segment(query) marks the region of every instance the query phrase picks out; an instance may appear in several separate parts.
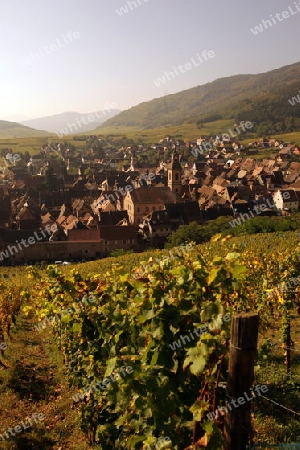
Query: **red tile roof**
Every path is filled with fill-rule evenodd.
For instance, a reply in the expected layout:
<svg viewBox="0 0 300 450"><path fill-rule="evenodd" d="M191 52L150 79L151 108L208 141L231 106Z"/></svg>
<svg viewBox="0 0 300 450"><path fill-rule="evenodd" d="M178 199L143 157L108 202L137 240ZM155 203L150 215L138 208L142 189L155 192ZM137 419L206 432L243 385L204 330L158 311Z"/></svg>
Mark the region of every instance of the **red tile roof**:
<svg viewBox="0 0 300 450"><path fill-rule="evenodd" d="M134 189L130 194L132 199L134 203L150 203L163 204L173 202L177 202L181 200L167 187L158 187L160 188L152 187L140 187L142 188Z"/></svg>

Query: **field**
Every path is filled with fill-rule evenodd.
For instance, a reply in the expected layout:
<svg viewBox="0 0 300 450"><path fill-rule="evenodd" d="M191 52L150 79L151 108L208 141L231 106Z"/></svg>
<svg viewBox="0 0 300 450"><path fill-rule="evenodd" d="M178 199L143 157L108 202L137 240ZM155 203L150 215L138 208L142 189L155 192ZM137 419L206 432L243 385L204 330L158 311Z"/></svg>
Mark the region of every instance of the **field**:
<svg viewBox="0 0 300 450"><path fill-rule="evenodd" d="M105 136L126 136L137 141L142 141L146 143L152 143L157 142L167 136L171 136L185 140L196 140L202 134L208 135L212 133L217 133L221 131L226 132L230 127L233 128L233 122L229 120L219 120L219 121L208 123L202 128L198 129L196 124L186 124L178 126L167 126L151 129L140 129L137 127L118 127L98 128L98 134Z"/></svg>
<svg viewBox="0 0 300 450"><path fill-rule="evenodd" d="M220 120L204 124L199 130L196 124L186 124L178 126L168 126L151 129L141 129L137 127L112 127L97 129L96 134L105 138L109 137L118 140L125 136L129 139L131 139L138 143L142 142L146 144L156 143L167 136L169 136L186 141L198 139L202 135L211 135L219 133L228 133L228 129L233 131L234 123L230 120ZM49 142L68 142L76 147L81 146L82 143L75 139L73 135L67 136L61 139L54 135L46 137L32 137L9 139L0 139L0 150L4 148L12 149L13 152L21 154L27 151L31 155L38 154L42 146ZM272 135L273 138L284 140L286 142L293 142L300 145L300 132L295 132L279 135ZM273 149L261 149L255 154L250 156L259 159L263 159L275 154ZM258 140L256 135L249 133L246 139L241 140L246 144ZM94 134L93 131L88 133L82 133L83 135Z"/></svg>
<svg viewBox="0 0 300 450"><path fill-rule="evenodd" d="M19 289L22 300L22 309L5 340L9 345L1 359L4 365L0 371L1 415L5 417L1 424L0 434L36 411L44 414L45 419L28 431L1 443L3 450L34 449L88 450L94 442L94 448L115 449L112 438L120 449L141 449L141 439L152 448L154 436L171 436L174 450L181 450L191 442L190 429L194 427L186 421L191 413L185 408L193 403L194 382L202 386L219 358L226 354L224 345L229 336L229 327L222 327L222 334L212 334L217 361L209 359L204 355L203 366L190 366L188 371L180 371L181 357L189 358L195 350L191 342L185 351L172 356L169 346L182 333L198 322L196 318L200 311L202 320L214 314L228 311L232 314L244 311L256 311L260 314L259 347L254 384L267 385L268 391L266 396L252 403L253 444L260 445L300 441L300 423L296 413L300 411L299 380L300 354L300 330L298 294L280 297L274 287L280 282L300 273L299 254L300 235L290 232L225 238L216 237L212 242L197 246L184 255L176 256L176 250L152 251L140 254L130 254L119 257L41 271L37 267L21 272L15 268L1 268L0 277L6 289L1 291L1 299ZM115 370L118 354L126 365L134 367L134 375L106 392L87 392L79 403L71 400L87 385ZM292 340L291 367L287 375L284 346L285 318L290 322ZM212 427L207 449L220 450L221 417ZM45 325L45 317L52 317L66 307L73 308L72 315ZM160 326L161 314L172 315L173 330ZM84 299L87 294L99 301L98 309L92 304L77 303L76 298ZM157 391L165 402L157 410L151 402ZM214 395L215 376L206 387L207 400ZM187 390L178 410L171 402L178 403L181 389ZM43 326L41 331L35 331L36 313ZM173 357L176 361L177 379L172 381ZM171 423L166 423L169 407L175 413ZM157 317L148 314L150 303L154 309L158 307ZM202 418L201 422L207 434L211 423ZM226 364L221 372L219 381L226 381ZM199 422L200 410L194 405L194 419ZM116 432L116 423L123 423L121 435ZM204 348L208 343L204 334L199 341ZM182 431L180 436L173 432L180 422ZM117 399L120 404L120 410L110 407ZM224 393L220 386L218 402L222 402ZM125 334L127 320L131 323L129 335ZM148 409L159 422L150 420ZM169 397L171 383L175 398ZM202 404L203 411L208 412L208 405ZM202 360L199 354L190 361ZM114 356L112 341L118 350ZM182 325L176 332L175 322ZM139 410L137 421L134 409ZM204 287L199 291L198 282ZM136 398L139 384L141 390ZM142 355L143 364L138 363Z"/></svg>

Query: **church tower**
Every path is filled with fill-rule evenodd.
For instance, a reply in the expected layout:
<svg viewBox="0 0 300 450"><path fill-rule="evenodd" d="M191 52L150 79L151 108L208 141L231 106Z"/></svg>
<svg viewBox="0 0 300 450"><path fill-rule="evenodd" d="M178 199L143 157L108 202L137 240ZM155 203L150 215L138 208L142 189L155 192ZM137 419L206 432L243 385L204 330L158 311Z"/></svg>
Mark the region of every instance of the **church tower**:
<svg viewBox="0 0 300 450"><path fill-rule="evenodd" d="M131 162L130 169L131 171L135 171L137 167L137 160L136 151L137 150L133 149L131 151Z"/></svg>
<svg viewBox="0 0 300 450"><path fill-rule="evenodd" d="M182 174L183 173L181 165L179 162L179 155L176 149L176 147L173 153L172 152L172 157L171 164L168 170L168 186L171 190L173 192L179 195L181 195L182 189L182 184L181 180Z"/></svg>

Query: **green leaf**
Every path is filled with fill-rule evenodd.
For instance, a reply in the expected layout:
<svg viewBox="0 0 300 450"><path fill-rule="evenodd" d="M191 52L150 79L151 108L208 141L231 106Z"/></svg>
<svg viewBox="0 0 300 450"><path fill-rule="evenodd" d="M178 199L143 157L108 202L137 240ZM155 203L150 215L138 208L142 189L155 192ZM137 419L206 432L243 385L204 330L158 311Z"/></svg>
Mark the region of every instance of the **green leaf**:
<svg viewBox="0 0 300 450"><path fill-rule="evenodd" d="M202 400L197 400L190 408L190 410L193 414L193 419L196 421L201 421L205 416L209 408L209 403Z"/></svg>
<svg viewBox="0 0 300 450"><path fill-rule="evenodd" d="M241 255L242 254L235 252L231 252L233 253L228 253L226 257L225 256L225 260L230 261L238 259Z"/></svg>
<svg viewBox="0 0 300 450"><path fill-rule="evenodd" d="M146 310L142 311L142 315L139 315L137 319L139 323L143 323L151 319L155 316L155 312L151 309L152 310Z"/></svg>
<svg viewBox="0 0 300 450"><path fill-rule="evenodd" d="M157 362L159 356L159 352L158 350L153 354L150 364L150 366L155 366Z"/></svg>
<svg viewBox="0 0 300 450"><path fill-rule="evenodd" d="M72 322L73 319L72 318L69 314L63 314L61 317L61 322L65 324Z"/></svg>
<svg viewBox="0 0 300 450"><path fill-rule="evenodd" d="M130 437L128 441L128 443L131 445L129 446L133 446L138 443L141 442L146 439L146 436L136 436L134 437Z"/></svg>
<svg viewBox="0 0 300 450"><path fill-rule="evenodd" d="M120 281L123 283L127 281L128 281L129 275L130 274L126 274L124 275L120 275Z"/></svg>
<svg viewBox="0 0 300 450"><path fill-rule="evenodd" d="M207 282L209 285L216 279L220 270L219 266L218 268L216 268L212 269L210 273L209 274Z"/></svg>
<svg viewBox="0 0 300 450"><path fill-rule="evenodd" d="M185 359L184 364L184 368L186 368L191 362L190 369L191 373L195 374L193 375L198 375L204 370L206 363L207 358L206 357L207 353L206 351L206 347L202 344L201 346L193 347L188 349L187 355L188 355Z"/></svg>
<svg viewBox="0 0 300 450"><path fill-rule="evenodd" d="M106 377L112 373L116 366L117 362L117 357L115 357L110 359L109 359L107 363L107 366L106 371L104 377Z"/></svg>
<svg viewBox="0 0 300 450"><path fill-rule="evenodd" d="M235 265L231 268L231 272L234 277L235 278L239 278L239 276L247 272L247 268L245 266L239 265Z"/></svg>
<svg viewBox="0 0 300 450"><path fill-rule="evenodd" d="M73 333L80 333L82 328L82 324L80 323L75 323L77 322L73 323L72 328Z"/></svg>
<svg viewBox="0 0 300 450"><path fill-rule="evenodd" d="M164 335L163 329L163 325L161 321L159 325L155 330L154 330L152 334L153 338L158 339L162 339Z"/></svg>

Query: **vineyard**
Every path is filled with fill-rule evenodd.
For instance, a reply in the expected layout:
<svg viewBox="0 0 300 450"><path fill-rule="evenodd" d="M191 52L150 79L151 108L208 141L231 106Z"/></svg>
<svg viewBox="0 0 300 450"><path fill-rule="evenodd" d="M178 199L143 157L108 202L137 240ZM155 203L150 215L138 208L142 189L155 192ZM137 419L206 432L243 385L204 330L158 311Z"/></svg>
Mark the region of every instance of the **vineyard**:
<svg viewBox="0 0 300 450"><path fill-rule="evenodd" d="M241 312L257 312L259 316L259 352L255 370L255 384L267 385L269 394L252 403L252 443L258 444L300 441L299 354L300 350L299 303L300 284L296 281L300 273L300 254L299 237L296 233L273 234L234 238L215 236L210 243L192 248L189 252L177 252L177 258L170 258L168 251L128 255L80 265L74 268L50 266L45 270L29 267L27 273L29 284L11 298L21 298L25 315L37 314L37 329L50 328L65 364L65 374L76 393L67 402L78 411L82 429L88 438L90 445L103 450L196 449L221 450L224 444L224 416L220 414L212 420L212 413L226 402L224 386L227 376L231 317ZM13 321L20 305L11 301L10 319L3 319L4 325ZM8 291L1 290L1 312L8 311L5 301ZM269 403L268 399L274 401L286 410Z"/></svg>
<svg viewBox="0 0 300 450"><path fill-rule="evenodd" d="M0 366L5 367L4 356L5 351L7 347L7 342L10 338L10 332L12 326L16 325L16 320L21 308L21 297L20 293L21 291L19 287L11 285L8 287L6 283L0 280L0 356Z"/></svg>

